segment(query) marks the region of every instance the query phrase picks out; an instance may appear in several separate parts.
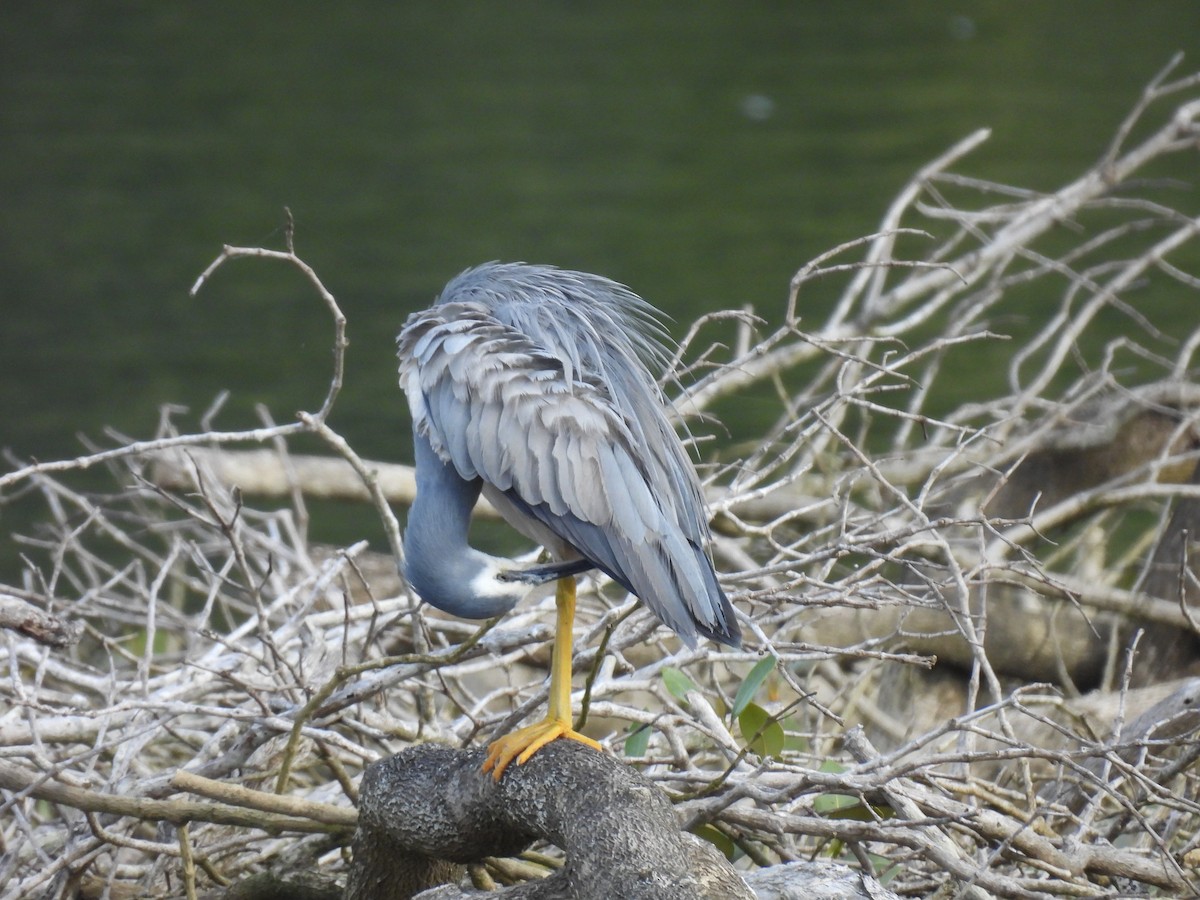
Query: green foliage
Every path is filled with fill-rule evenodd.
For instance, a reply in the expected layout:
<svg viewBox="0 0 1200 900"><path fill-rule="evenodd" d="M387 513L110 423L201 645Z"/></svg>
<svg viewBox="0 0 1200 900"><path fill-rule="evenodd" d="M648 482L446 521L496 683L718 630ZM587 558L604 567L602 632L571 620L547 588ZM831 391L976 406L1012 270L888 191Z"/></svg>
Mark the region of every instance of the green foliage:
<svg viewBox="0 0 1200 900"><path fill-rule="evenodd" d="M756 755L780 759L790 742L793 746L798 742L796 738L789 739L779 718L752 701L754 697L778 664L778 657L768 656L756 663L739 686L728 714L731 720L736 721L744 746ZM682 702L691 690L704 693L688 675L675 667L664 667L661 674L664 685L672 696ZM636 731L626 742L626 756L642 755L648 740L648 734L641 738ZM724 700L719 696L709 698L718 714L724 716L727 712Z"/></svg>
<svg viewBox="0 0 1200 900"><path fill-rule="evenodd" d="M748 703L737 718L740 731L745 744L755 753L762 757L782 758L785 741L784 730L779 720L757 704Z"/></svg>
<svg viewBox="0 0 1200 900"><path fill-rule="evenodd" d="M629 757L641 757L645 755L652 732L651 726L643 724L637 726L632 729L624 744L624 754Z"/></svg>
<svg viewBox="0 0 1200 900"><path fill-rule="evenodd" d="M764 658L757 663L746 677L736 693L731 714L736 718L740 716L769 674L773 672L778 662L778 658L772 655Z"/></svg>
<svg viewBox="0 0 1200 900"><path fill-rule="evenodd" d="M682 671L673 667L664 667L661 673L662 680L669 693L679 701L684 701L688 692L700 690L696 684Z"/></svg>
<svg viewBox="0 0 1200 900"><path fill-rule="evenodd" d="M812 808L816 814L827 818L860 821L875 821L890 818L896 813L889 807L865 804L861 798L855 795L835 793L824 793L815 798ZM829 773L839 774L846 771L846 767L834 760L827 759L821 765L819 771ZM844 848L844 842L836 839L829 844L829 854L831 858L839 858Z"/></svg>
<svg viewBox="0 0 1200 900"><path fill-rule="evenodd" d="M701 824L690 830L692 833L717 847L731 862L739 856L738 848L729 836L711 824Z"/></svg>

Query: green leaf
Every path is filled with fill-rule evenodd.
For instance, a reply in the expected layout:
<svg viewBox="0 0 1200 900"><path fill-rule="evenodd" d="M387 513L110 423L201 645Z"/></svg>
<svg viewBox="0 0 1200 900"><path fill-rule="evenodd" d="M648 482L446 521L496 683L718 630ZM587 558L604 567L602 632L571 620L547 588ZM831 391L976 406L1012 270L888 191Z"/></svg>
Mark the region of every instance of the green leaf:
<svg viewBox="0 0 1200 900"><path fill-rule="evenodd" d="M767 677L775 668L778 662L778 658L772 655L768 655L755 664L738 689L733 703L732 716L738 717L754 697L759 688Z"/></svg>
<svg viewBox="0 0 1200 900"><path fill-rule="evenodd" d="M664 685L671 694L678 700L683 701L689 691L699 690L695 683L682 671L673 667L664 667L661 674Z"/></svg>
<svg viewBox="0 0 1200 900"><path fill-rule="evenodd" d="M706 823L691 829L692 833L714 845L731 861L735 859L737 852L737 848L733 841L724 833L712 825Z"/></svg>
<svg viewBox="0 0 1200 900"><path fill-rule="evenodd" d="M896 813L889 807L875 805L865 806L858 798L832 794L820 796L814 800L814 809L826 818L867 822L872 822L893 817ZM821 800L827 798L829 803L829 810L823 812L819 809Z"/></svg>
<svg viewBox="0 0 1200 900"><path fill-rule="evenodd" d="M806 753L810 751L810 743L808 738L803 732L803 726L795 716L789 716L781 721L785 731L785 751L791 751L797 753Z"/></svg>
<svg viewBox="0 0 1200 900"><path fill-rule="evenodd" d="M845 818L860 819L862 813L867 813L857 796L833 793L825 793L817 796L813 802L813 810L819 815L832 818Z"/></svg>
<svg viewBox="0 0 1200 900"><path fill-rule="evenodd" d="M652 730L649 725L641 725L633 729L632 733L626 739L624 746L624 752L626 756L633 757L641 757L645 755Z"/></svg>
<svg viewBox="0 0 1200 900"><path fill-rule="evenodd" d="M864 821L875 821L892 817L895 813L890 807L866 804L857 796L830 792L818 795L814 800L812 809L819 815L830 818ZM848 767L832 759L825 759L818 770L825 773L839 774L847 771Z"/></svg>
<svg viewBox="0 0 1200 900"><path fill-rule="evenodd" d="M765 710L756 704L750 702L738 717L738 723L743 739L751 750L759 756L781 758L785 737L782 725Z"/></svg>
<svg viewBox="0 0 1200 900"><path fill-rule="evenodd" d="M814 798L813 809L817 814L827 818L862 821L866 822L892 818L895 814L894 810L887 806L865 804L858 796L835 793L823 793Z"/></svg>
<svg viewBox="0 0 1200 900"><path fill-rule="evenodd" d="M873 853L867 853L868 858L871 862L876 873L877 880L882 884L886 885L897 877L904 869L894 861L886 857Z"/></svg>

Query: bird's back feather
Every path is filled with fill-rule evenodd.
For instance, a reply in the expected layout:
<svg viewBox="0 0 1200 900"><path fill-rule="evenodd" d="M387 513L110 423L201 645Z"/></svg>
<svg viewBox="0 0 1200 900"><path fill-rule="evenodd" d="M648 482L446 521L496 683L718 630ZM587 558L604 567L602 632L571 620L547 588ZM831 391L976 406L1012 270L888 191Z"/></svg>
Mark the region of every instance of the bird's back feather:
<svg viewBox="0 0 1200 900"><path fill-rule="evenodd" d="M597 276L540 266L492 263L466 271L449 283L433 307L410 317L399 337L401 377L417 429L464 480L482 479L485 493L502 495L517 527L547 544L550 536L587 558L644 601L662 621L691 643L697 633L734 645L741 639L733 611L717 581L706 551L708 528L701 490L693 468L665 413L665 402L645 363L661 364L664 337L652 307L624 287Z"/></svg>

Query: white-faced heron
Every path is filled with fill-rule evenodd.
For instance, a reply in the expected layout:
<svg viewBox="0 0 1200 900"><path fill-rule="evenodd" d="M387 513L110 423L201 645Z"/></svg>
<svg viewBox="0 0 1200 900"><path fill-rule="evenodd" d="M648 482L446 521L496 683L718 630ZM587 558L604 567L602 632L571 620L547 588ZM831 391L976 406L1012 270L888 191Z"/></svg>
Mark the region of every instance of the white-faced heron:
<svg viewBox="0 0 1200 900"><path fill-rule="evenodd" d="M736 647L741 640L733 609L717 581L707 550L709 535L705 506L695 471L665 412L665 400L646 365L662 366L665 336L655 309L627 288L600 276L543 266L493 262L465 271L450 282L430 309L411 315L399 335L400 379L412 413L417 489L404 537L407 579L423 600L451 614L480 620L505 613L537 585L557 578L557 623L547 718L493 742L484 768L498 778L514 757L521 764L547 743L563 736L600 748L572 728L570 693L576 573L597 567L635 595L691 647L699 635ZM545 547L557 562L524 568L468 546L469 515L481 491L516 529Z"/></svg>

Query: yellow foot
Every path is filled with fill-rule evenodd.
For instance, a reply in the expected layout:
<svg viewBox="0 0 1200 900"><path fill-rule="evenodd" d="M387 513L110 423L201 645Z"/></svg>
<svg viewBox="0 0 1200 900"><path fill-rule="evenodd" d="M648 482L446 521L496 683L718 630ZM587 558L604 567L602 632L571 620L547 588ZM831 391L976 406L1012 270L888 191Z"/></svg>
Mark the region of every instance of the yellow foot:
<svg viewBox="0 0 1200 900"><path fill-rule="evenodd" d="M492 742L483 767L483 772L491 772L494 779L498 781L509 764L515 759L518 765L524 764L539 750L552 741L559 739L573 740L602 751L599 743L574 730L568 720L554 718L548 718L537 723L517 730Z"/></svg>

